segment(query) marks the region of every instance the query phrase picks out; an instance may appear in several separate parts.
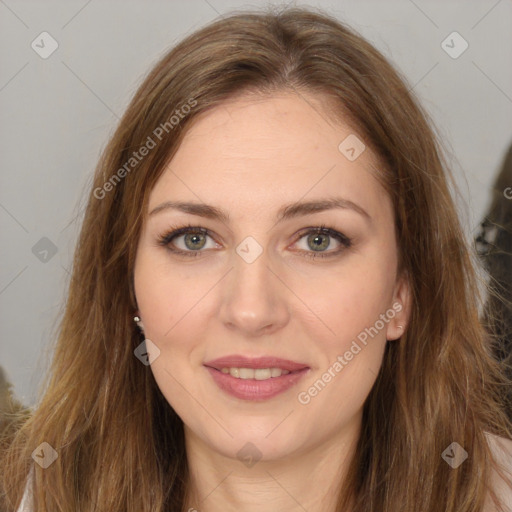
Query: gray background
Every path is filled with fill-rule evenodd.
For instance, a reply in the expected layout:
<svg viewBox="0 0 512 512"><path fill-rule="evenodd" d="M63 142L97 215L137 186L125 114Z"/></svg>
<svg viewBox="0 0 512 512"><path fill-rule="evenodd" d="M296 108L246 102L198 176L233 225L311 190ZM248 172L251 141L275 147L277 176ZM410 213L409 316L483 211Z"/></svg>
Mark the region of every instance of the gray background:
<svg viewBox="0 0 512 512"><path fill-rule="evenodd" d="M0 152L2 163L0 195L0 308L1 320L0 365L4 367L18 397L27 405L35 405L42 376L48 364L50 335L62 312L74 246L80 226L84 196L100 153L133 93L147 71L170 46L202 25L235 9L264 7L268 3L215 0L161 1L42 1L0 0L1 67L0 72ZM463 197L458 203L467 238L473 237L490 200L490 188L512 136L512 1L447 1L404 0L392 1L340 1L290 2L294 4L320 7L356 28L400 68L435 122ZM455 60L444 51L440 43L457 30L470 46ZM41 58L30 45L45 30L60 44L48 59Z"/></svg>

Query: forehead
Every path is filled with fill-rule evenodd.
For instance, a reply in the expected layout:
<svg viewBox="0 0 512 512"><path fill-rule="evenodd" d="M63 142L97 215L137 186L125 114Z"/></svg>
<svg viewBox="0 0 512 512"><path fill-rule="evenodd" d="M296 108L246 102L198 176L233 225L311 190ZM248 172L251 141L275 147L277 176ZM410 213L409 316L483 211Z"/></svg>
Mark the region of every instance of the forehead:
<svg viewBox="0 0 512 512"><path fill-rule="evenodd" d="M376 158L349 124L333 121L325 110L325 104L319 97L291 92L271 95L246 94L230 100L198 116L188 130L176 154L155 185L150 196L149 210L164 201L176 199L208 202L209 204L224 205L226 209L243 207L247 211L252 208L258 212L276 210L279 205L301 200L322 198L342 195L352 201L362 203L371 215L380 215L382 208L390 207L387 194L374 176L379 164Z"/></svg>

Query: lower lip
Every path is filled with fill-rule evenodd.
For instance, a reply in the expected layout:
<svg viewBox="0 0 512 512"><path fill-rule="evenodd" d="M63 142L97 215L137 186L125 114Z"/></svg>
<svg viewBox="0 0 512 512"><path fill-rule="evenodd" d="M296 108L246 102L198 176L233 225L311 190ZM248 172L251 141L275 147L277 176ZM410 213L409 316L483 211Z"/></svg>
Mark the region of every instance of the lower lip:
<svg viewBox="0 0 512 512"><path fill-rule="evenodd" d="M218 387L230 395L240 399L249 400L266 400L286 391L296 384L300 379L304 377L310 368L305 368L301 370L277 377L270 378L265 380L247 379L240 379L210 367L206 367L216 383Z"/></svg>

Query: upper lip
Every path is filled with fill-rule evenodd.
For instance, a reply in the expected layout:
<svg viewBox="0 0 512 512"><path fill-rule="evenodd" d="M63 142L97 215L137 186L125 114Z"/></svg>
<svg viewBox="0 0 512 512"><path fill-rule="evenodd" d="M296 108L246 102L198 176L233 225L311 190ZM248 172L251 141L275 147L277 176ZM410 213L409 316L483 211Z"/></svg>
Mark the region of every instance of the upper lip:
<svg viewBox="0 0 512 512"><path fill-rule="evenodd" d="M239 355L231 355L212 360L204 363L204 365L219 370L223 368L251 368L255 369L274 368L279 368L284 370L293 371L309 368L306 364L271 356L266 356L254 358L251 358Z"/></svg>

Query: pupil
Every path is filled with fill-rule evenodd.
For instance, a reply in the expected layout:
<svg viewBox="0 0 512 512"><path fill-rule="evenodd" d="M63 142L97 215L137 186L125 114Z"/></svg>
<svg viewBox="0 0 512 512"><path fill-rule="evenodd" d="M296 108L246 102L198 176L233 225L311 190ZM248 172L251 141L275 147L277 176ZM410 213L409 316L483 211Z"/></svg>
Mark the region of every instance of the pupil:
<svg viewBox="0 0 512 512"><path fill-rule="evenodd" d="M327 235L321 234L314 234L309 236L308 238L308 242L313 242L315 250L319 249L317 248L324 249L329 245ZM323 243L322 240L322 236L323 238Z"/></svg>
<svg viewBox="0 0 512 512"><path fill-rule="evenodd" d="M186 246L190 249L199 249L203 247L204 245L204 239L202 244L200 244L201 240L202 234L195 233L193 234L187 234L185 237L185 242ZM200 245L199 247L195 244L199 243ZM191 240L191 244L189 243Z"/></svg>

